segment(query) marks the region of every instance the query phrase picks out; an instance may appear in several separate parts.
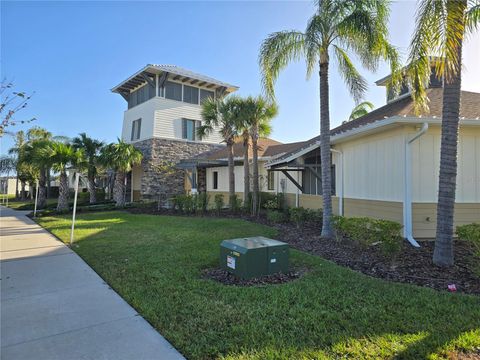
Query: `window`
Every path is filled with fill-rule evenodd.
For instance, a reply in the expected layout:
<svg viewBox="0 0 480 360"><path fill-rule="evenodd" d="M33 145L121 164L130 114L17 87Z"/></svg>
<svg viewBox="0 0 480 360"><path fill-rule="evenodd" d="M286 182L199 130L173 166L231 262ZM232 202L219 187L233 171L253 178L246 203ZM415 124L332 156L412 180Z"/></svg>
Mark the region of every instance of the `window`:
<svg viewBox="0 0 480 360"><path fill-rule="evenodd" d="M275 178L274 175L274 171L268 170L267 175L267 180L268 184L267 185L268 190L274 190L274 182Z"/></svg>
<svg viewBox="0 0 480 360"><path fill-rule="evenodd" d="M150 85L151 84L147 84L130 93L129 98L129 108L131 108L144 102L154 97L155 95L155 87Z"/></svg>
<svg viewBox="0 0 480 360"><path fill-rule="evenodd" d="M132 122L131 135L131 141L137 140L140 138L141 130L141 119L137 119Z"/></svg>
<svg viewBox="0 0 480 360"><path fill-rule="evenodd" d="M212 188L214 189L218 189L218 171L213 171L213 184Z"/></svg>
<svg viewBox="0 0 480 360"><path fill-rule="evenodd" d="M210 97L211 98L213 99L214 97L214 93L213 91L203 90L205 89L200 89L200 103L203 103L204 100Z"/></svg>
<svg viewBox="0 0 480 360"><path fill-rule="evenodd" d="M199 89L191 86L184 85L183 94L183 101L189 103L194 104L198 104L199 96Z"/></svg>
<svg viewBox="0 0 480 360"><path fill-rule="evenodd" d="M182 101L182 86L181 84L168 81L166 81L165 84L165 98L180 101Z"/></svg>
<svg viewBox="0 0 480 360"><path fill-rule="evenodd" d="M201 121L186 119L182 119L182 138L184 139L193 141L196 140L196 130L200 125L201 127Z"/></svg>

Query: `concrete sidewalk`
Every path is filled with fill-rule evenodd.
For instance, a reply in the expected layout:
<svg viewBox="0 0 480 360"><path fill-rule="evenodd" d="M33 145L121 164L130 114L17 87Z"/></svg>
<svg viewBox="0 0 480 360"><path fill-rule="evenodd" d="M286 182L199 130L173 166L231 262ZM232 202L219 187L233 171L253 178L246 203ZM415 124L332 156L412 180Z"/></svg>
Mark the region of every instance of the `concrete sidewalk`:
<svg viewBox="0 0 480 360"><path fill-rule="evenodd" d="M0 207L0 230L1 306L1 358L6 360L23 359L49 360L100 359L150 359L175 360L184 358L130 306L115 292L77 255L61 242L30 219L22 212Z"/></svg>

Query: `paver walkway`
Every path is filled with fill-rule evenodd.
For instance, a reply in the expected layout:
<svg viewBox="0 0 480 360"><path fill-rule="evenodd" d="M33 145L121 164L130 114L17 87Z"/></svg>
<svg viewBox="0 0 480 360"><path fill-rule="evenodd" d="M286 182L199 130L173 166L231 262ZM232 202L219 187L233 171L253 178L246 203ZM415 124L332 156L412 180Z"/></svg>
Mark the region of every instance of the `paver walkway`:
<svg viewBox="0 0 480 360"><path fill-rule="evenodd" d="M30 219L22 212L0 207L0 215L1 325L1 359L9 360L20 359L52 360L101 359L148 359L175 360L184 358L130 306L99 277L81 258L53 236Z"/></svg>

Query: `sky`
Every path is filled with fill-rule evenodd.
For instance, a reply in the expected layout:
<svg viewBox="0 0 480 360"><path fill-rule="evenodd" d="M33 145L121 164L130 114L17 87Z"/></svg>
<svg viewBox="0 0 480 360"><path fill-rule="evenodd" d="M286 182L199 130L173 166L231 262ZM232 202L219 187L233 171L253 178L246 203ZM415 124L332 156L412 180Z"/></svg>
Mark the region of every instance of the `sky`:
<svg viewBox="0 0 480 360"><path fill-rule="evenodd" d="M34 94L27 108L18 114L17 120L35 118L35 123L9 128L16 131L34 125L43 127L55 134L72 137L82 132L106 142L114 141L120 134L126 102L120 95L112 93L110 89L149 63L177 65L241 87L237 93L243 96L260 94L262 90L258 62L258 54L261 42L272 32L283 30L303 30L314 9L313 1L208 1L146 2L130 1L78 2L70 1L48 2L0 1L1 23L0 67L1 77L13 82L16 90ZM319 134L319 103L318 74L306 80L305 63L300 61L289 66L281 74L276 85L276 97L280 114L272 121L273 129L272 138L284 142L302 141ZM415 1L396 1L392 3L389 28L391 42L398 47L405 60L411 34L413 30L416 5ZM333 128L346 119L355 105L334 66L331 70L330 89L331 122ZM480 33L471 37L465 47L463 86L465 90L480 92ZM383 63L375 74L360 68L369 83L369 89L365 98L377 107L385 105L385 88L375 86L374 82L388 74L388 67ZM12 137L4 136L1 142L1 153L5 153L13 143Z"/></svg>

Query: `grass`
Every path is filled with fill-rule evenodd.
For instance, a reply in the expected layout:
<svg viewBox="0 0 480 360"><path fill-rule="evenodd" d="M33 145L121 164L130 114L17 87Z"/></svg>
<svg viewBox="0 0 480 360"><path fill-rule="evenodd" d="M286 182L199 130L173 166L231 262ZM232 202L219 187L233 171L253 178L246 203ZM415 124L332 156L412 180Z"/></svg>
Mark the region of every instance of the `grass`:
<svg viewBox="0 0 480 360"><path fill-rule="evenodd" d="M222 239L258 235L275 237L275 229L241 220L137 215L120 212L80 214L76 228L76 251L123 297L183 354L190 359L315 359L338 358L373 359L383 358L430 359L447 358L451 352L480 348L480 297L453 294L402 284L391 283L368 277L306 253L291 251L293 265L307 266L311 270L302 278L285 284L246 288L222 285L213 281L200 278L202 269L218 266L219 244ZM44 217L37 221L63 240L68 242L70 222L64 217Z"/></svg>
<svg viewBox="0 0 480 360"><path fill-rule="evenodd" d="M34 208L34 200L27 200L23 201L19 200L15 200L13 197L13 199L9 199L8 206L10 208L17 210L33 210ZM51 198L47 200L47 208L55 208L57 203L57 199ZM1 205L5 205L7 204L3 204Z"/></svg>

